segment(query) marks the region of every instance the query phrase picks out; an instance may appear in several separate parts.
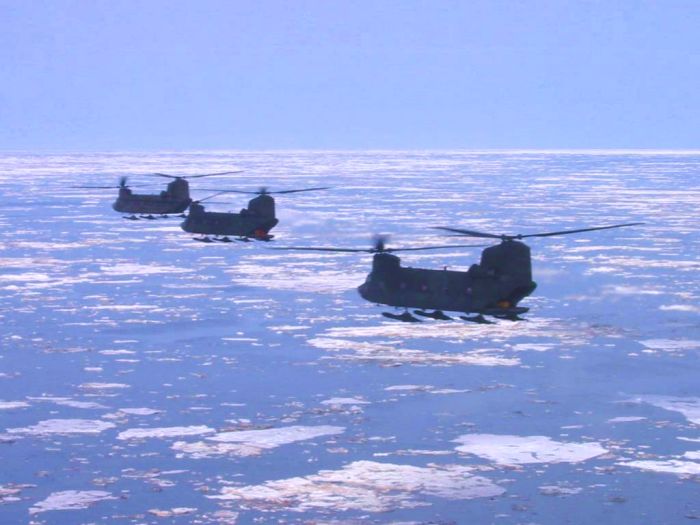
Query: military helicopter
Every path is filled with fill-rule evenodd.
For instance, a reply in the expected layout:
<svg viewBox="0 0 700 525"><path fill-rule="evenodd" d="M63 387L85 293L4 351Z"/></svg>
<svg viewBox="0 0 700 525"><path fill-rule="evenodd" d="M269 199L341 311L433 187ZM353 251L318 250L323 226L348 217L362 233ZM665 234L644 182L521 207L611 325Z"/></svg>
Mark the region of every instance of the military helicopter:
<svg viewBox="0 0 700 525"><path fill-rule="evenodd" d="M203 242L213 242L209 235L217 236L213 239L222 242L231 242L230 236L236 236L237 240L246 241L252 239L268 241L274 237L268 232L279 223L275 213L275 201L271 194L287 194L328 189L328 187L309 188L269 192L265 187L256 191L222 190L204 199L192 202L189 208L189 212L181 225L183 230L190 233L200 234L204 236L194 239ZM249 201L247 208L242 209L239 213L225 212L207 212L201 203L205 200L225 193L233 193L252 194L257 196Z"/></svg>
<svg viewBox="0 0 700 525"><path fill-rule="evenodd" d="M233 174L242 172L234 171L184 176L173 175L162 173L154 173L148 175L173 179L167 186L165 190L157 194L134 194L127 182L127 177L121 177L118 186L119 192L118 197L112 206L115 211L132 214L129 219L134 220L139 219L134 214L143 214L143 218L154 219L153 213L164 217L170 214L181 214L189 207L192 202L189 191L189 183L186 179ZM115 186L77 186L77 188L88 188L111 189Z"/></svg>
<svg viewBox="0 0 700 525"><path fill-rule="evenodd" d="M483 316L488 315L504 319L517 320L530 308L518 306L519 302L532 293L537 285L532 279L530 248L518 240L529 237L545 237L632 226L643 223L628 223L582 229L523 235L500 235L450 228L436 228L465 236L502 240L500 244L488 247L482 251L480 263L472 265L468 271L453 271L403 267L399 258L390 252L469 247L474 245L451 245L396 249L385 248L385 237L377 237L373 248L369 249L294 247L275 249L306 250L340 252L366 252L374 254L371 272L364 283L358 287L359 294L365 299L372 302L406 309L403 314L383 313L385 317L406 322L417 322L421 320L408 312L408 308L415 308L414 313L419 316L440 320L452 320L443 311L472 313L476 316L460 316L462 320L480 323L492 323Z"/></svg>

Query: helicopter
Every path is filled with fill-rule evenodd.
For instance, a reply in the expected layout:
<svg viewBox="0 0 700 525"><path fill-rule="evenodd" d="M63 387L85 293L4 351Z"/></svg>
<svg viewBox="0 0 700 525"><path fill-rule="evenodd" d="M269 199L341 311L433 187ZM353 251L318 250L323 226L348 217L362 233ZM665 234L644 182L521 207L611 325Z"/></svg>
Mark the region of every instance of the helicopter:
<svg viewBox="0 0 700 525"><path fill-rule="evenodd" d="M521 235L501 235L451 228L435 228L463 236L468 236L501 240L499 244L487 247L482 251L480 263L471 265L468 271L459 271L402 267L401 260L391 252L470 247L477 247L473 245L448 245L392 249L385 246L386 237L376 236L374 245L371 249L292 247L275 249L304 250L338 252L365 252L373 254L372 268L365 282L357 288L363 299L371 302L406 309L401 315L388 312L381 313L385 317L406 322L421 321L407 310L412 308L417 316L441 320L452 320L444 311L464 312L475 316L460 316L462 320L485 324L493 322L486 319L485 315L512 320L521 320L520 315L530 311L527 307L518 306L523 299L533 293L537 285L532 279L530 248L521 239L531 237L547 237L639 225L643 223L627 223L613 225L562 231Z"/></svg>
<svg viewBox="0 0 700 525"><path fill-rule="evenodd" d="M261 188L257 191L223 190L198 201L194 201L190 204L188 213L181 225L182 230L191 233L201 234L204 236L194 239L203 242L213 242L209 235L217 236L213 239L222 242L231 242L230 235L237 236L237 240L248 241L252 238L257 240L268 241L274 237L268 232L279 223L275 213L275 201L271 194L287 194L328 189L328 187L309 188L269 192L266 188ZM247 208L241 209L240 213L226 212L207 212L201 203L206 200L225 193L233 193L252 194L257 196L249 201Z"/></svg>
<svg viewBox="0 0 700 525"><path fill-rule="evenodd" d="M120 177L118 188L119 192L118 197L112 206L115 211L133 214L128 218L132 220L138 219L134 214L149 214L142 218L155 219L154 214L165 216L169 214L181 214L189 207L192 202L189 191L189 183L186 179L233 174L242 172L234 171L184 176L173 175L162 173L154 173L148 175L173 179L167 186L165 190L157 194L135 194L127 183L127 176ZM111 189L115 186L77 186L77 188L88 188Z"/></svg>

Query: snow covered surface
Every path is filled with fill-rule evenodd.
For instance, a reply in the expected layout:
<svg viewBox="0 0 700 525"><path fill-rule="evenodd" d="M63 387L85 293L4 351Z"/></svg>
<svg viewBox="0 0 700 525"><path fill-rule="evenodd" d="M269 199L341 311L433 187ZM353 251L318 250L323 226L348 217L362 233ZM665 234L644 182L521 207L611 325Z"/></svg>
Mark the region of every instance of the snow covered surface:
<svg viewBox="0 0 700 525"><path fill-rule="evenodd" d="M469 522L480 523L556 525L583 514L600 523L682 523L700 515L697 493L700 459L700 323L699 153L629 152L195 152L179 153L1 154L0 169L0 510L3 523L143 523L384 525ZM267 248L297 245L369 248L373 233L390 233L389 247L441 244L446 236L429 226L451 226L497 233L534 233L639 220L644 226L571 236L529 239L537 291L521 303L531 309L522 322L499 320L486 326L457 319L406 324L379 315L393 309L364 302L354 289L365 280L373 257L368 254L275 251ZM126 221L110 208L117 191L70 188L77 185L114 185L123 174L133 183L155 183L139 192L161 192L165 183L143 174L155 172L190 174L227 171L235 167L245 172L190 183L195 198L210 194L202 188L285 189L333 185L333 190L279 196L273 243L197 243L179 228L180 218ZM465 270L480 257L481 248L399 253L404 266ZM208 210L240 210L247 196L233 194L206 201Z"/></svg>
<svg viewBox="0 0 700 525"><path fill-rule="evenodd" d="M461 445L455 449L462 453L475 455L497 463L504 464L553 463L568 462L573 463L587 460L604 454L608 451L596 443L570 443L558 442L544 436L524 436L481 434L467 434L453 440Z"/></svg>
<svg viewBox="0 0 700 525"><path fill-rule="evenodd" d="M254 508L267 509L271 506L299 512L320 509L339 512L351 510L370 512L385 512L402 508L430 506L429 498L441 498L455 500L495 497L503 494L505 490L484 477L474 475L469 467L453 465L421 467L369 461L356 461L334 471L323 471L309 476L270 481L263 484L233 488L224 488L220 495L210 497L225 500L239 500Z"/></svg>

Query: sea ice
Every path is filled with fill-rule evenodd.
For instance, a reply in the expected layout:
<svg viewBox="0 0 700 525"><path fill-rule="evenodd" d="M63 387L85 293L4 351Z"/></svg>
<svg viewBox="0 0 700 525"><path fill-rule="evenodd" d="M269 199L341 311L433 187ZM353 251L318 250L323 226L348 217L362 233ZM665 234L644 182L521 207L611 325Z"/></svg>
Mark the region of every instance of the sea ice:
<svg viewBox="0 0 700 525"><path fill-rule="evenodd" d="M220 495L207 497L226 500L238 500L247 506L268 511L271 507L300 512L318 509L335 512L358 510L369 512L385 512L402 508L412 508L431 505L424 497L436 497L454 500L462 500L485 497L494 497L503 494L505 490L484 477L473 475L473 469L465 466L451 465L421 467L369 461L355 461L338 470L324 470L312 475L265 482L260 485L251 485L240 487L224 487Z"/></svg>
<svg viewBox="0 0 700 525"><path fill-rule="evenodd" d="M483 434L465 434L453 441L461 444L455 449L460 452L479 456L500 464L558 463L563 462L578 462L590 459L609 452L597 443L570 443L558 442L544 436L526 436Z"/></svg>

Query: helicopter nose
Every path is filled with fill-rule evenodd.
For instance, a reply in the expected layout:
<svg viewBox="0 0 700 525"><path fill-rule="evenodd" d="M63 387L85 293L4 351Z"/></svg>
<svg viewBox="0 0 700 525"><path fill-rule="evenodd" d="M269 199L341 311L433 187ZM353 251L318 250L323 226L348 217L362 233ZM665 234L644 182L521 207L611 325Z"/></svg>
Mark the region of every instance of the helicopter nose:
<svg viewBox="0 0 700 525"><path fill-rule="evenodd" d="M367 299L368 286L365 282L357 288L359 294L362 298Z"/></svg>

